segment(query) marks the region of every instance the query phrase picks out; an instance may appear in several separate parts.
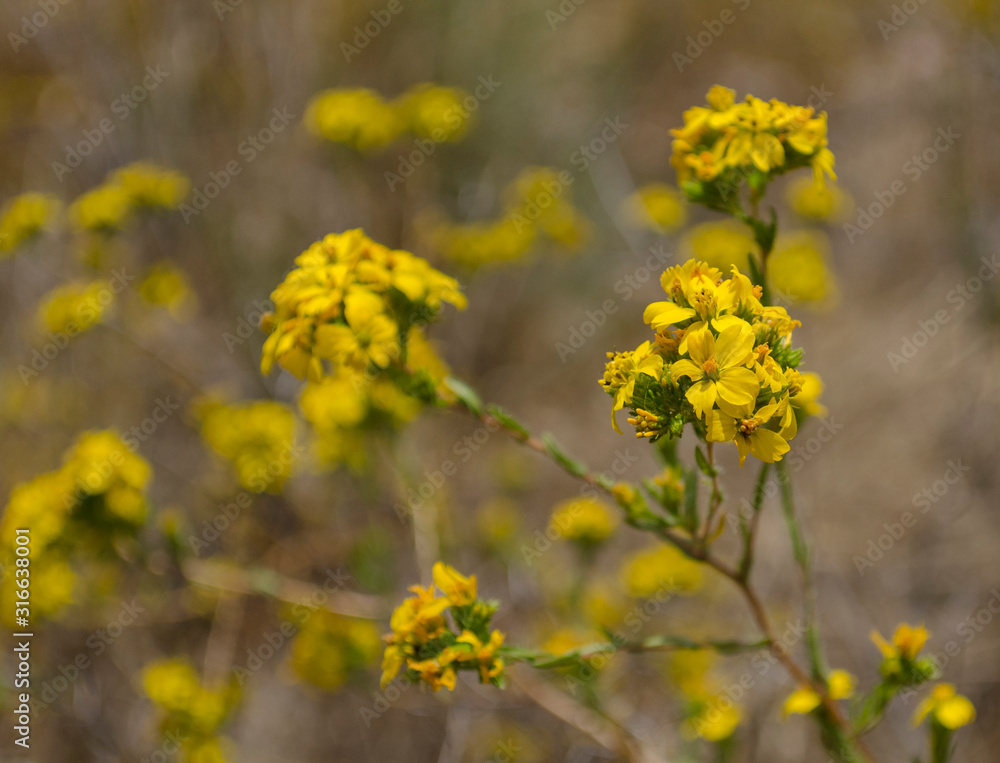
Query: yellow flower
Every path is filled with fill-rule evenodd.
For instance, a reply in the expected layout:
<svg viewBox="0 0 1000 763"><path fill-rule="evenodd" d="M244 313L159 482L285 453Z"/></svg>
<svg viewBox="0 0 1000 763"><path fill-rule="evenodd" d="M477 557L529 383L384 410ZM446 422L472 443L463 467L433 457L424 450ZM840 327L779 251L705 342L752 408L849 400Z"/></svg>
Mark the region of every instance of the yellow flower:
<svg viewBox="0 0 1000 763"><path fill-rule="evenodd" d="M768 277L776 292L788 302L816 304L828 303L836 297L837 290L835 280L827 265L829 253L829 239L819 231L798 231L780 236L768 261Z"/></svg>
<svg viewBox="0 0 1000 763"><path fill-rule="evenodd" d="M377 658L382 645L376 625L371 621L345 617L322 610L311 610L292 644L291 667L300 678L324 690L332 691L344 684L353 672L366 667Z"/></svg>
<svg viewBox="0 0 1000 763"><path fill-rule="evenodd" d="M703 705L702 710L692 717L687 719L682 726L682 733L688 738L700 737L711 742L720 742L732 736L742 719L742 711L740 706L730 701L723 702L725 695L706 697L698 703Z"/></svg>
<svg viewBox="0 0 1000 763"><path fill-rule="evenodd" d="M808 714L820 706L822 699L818 693L811 687L800 687L787 697L783 707L784 715L797 714ZM848 699L854 695L856 680L851 674L843 670L835 670L830 673L827 681L828 693L831 699L835 700Z"/></svg>
<svg viewBox="0 0 1000 763"><path fill-rule="evenodd" d="M920 703L913 717L913 726L919 726L928 715L932 715L933 720L948 730L955 730L973 722L976 717L976 712L971 700L957 693L955 687L948 683L940 683L933 689L931 694Z"/></svg>
<svg viewBox="0 0 1000 763"><path fill-rule="evenodd" d="M70 207L70 217L78 227L85 230L111 232L122 230L133 209L132 195L118 184L107 184L95 188L79 196Z"/></svg>
<svg viewBox="0 0 1000 763"><path fill-rule="evenodd" d="M654 352L652 344L647 341L632 352L618 353L609 353L604 375L599 382L606 392L615 399L611 414L613 427L621 435L614 413L631 403L637 376L643 374L656 378L663 369L663 358Z"/></svg>
<svg viewBox="0 0 1000 763"><path fill-rule="evenodd" d="M617 519L604 504L591 498L568 499L556 506L550 519L549 529L564 538L586 544L594 544L603 541L613 533L617 525Z"/></svg>
<svg viewBox="0 0 1000 763"><path fill-rule="evenodd" d="M733 415L718 410L712 411L707 421L707 439L711 442L730 442L734 440L738 446L740 466L744 464L746 457L751 454L766 464L780 461L783 455L789 451L790 447L781 432L772 431L764 426L777 414L784 414L787 410L787 399L763 406L754 413L752 404ZM792 427L793 417L790 421L782 415L782 427ZM793 437L794 431L786 433Z"/></svg>
<svg viewBox="0 0 1000 763"><path fill-rule="evenodd" d="M307 106L304 122L309 131L328 141L345 144L359 151L365 152L382 149L397 139L406 127L397 108L383 100L377 92L365 89L330 89L322 92L313 98Z"/></svg>
<svg viewBox="0 0 1000 763"><path fill-rule="evenodd" d="M52 195L40 193L25 193L8 201L0 214L0 253L8 253L38 235L52 224L61 206L58 200Z"/></svg>
<svg viewBox="0 0 1000 763"><path fill-rule="evenodd" d="M466 629L457 639L457 643L471 645L471 652L460 652L457 659L464 662L470 660L476 661L479 667L481 683L487 683L502 676L504 668L504 661L495 654L504 641L504 634L496 630L491 633L489 641L485 644L474 634Z"/></svg>
<svg viewBox="0 0 1000 763"><path fill-rule="evenodd" d="M841 218L853 207L853 201L849 195L834 184L817 184L812 177L799 177L790 182L786 192L788 200L793 210L800 216L807 219L821 221Z"/></svg>
<svg viewBox="0 0 1000 763"><path fill-rule="evenodd" d="M703 575L701 566L674 547L665 545L658 545L629 554L624 561L620 573L622 585L630 596L641 598L666 595L694 593L701 588Z"/></svg>
<svg viewBox="0 0 1000 763"><path fill-rule="evenodd" d="M473 603L477 597L476 576L464 577L453 568L439 561L434 564L432 571L435 584L442 591L453 606L463 606Z"/></svg>
<svg viewBox="0 0 1000 763"><path fill-rule="evenodd" d="M899 625L893 635L892 643L887 642L876 629L871 632L870 637L883 654L886 660L897 659L914 660L926 643L929 637L929 633L923 625L914 627L904 623Z"/></svg>
<svg viewBox="0 0 1000 763"><path fill-rule="evenodd" d="M144 690L148 697L168 711L185 711L200 691L199 675L187 661L180 659L172 659L151 664L144 669L142 676Z"/></svg>
<svg viewBox="0 0 1000 763"><path fill-rule="evenodd" d="M70 283L53 289L43 299L39 312L40 321L47 331L72 336L85 332L102 321L106 313L114 302L114 293L104 281Z"/></svg>
<svg viewBox="0 0 1000 763"><path fill-rule="evenodd" d="M722 330L717 339L707 327L686 334L687 348L690 359L680 359L670 366L671 378L675 381L688 376L693 383L685 394L699 418L706 417L717 402L721 409L736 415L745 406L752 405L759 391L760 386L755 373L744 366L753 352L754 338L749 326L743 320Z"/></svg>
<svg viewBox="0 0 1000 763"><path fill-rule="evenodd" d="M677 685L680 690L689 695L700 695L705 693L709 687L708 676L711 669L717 660L714 652L708 649L684 649L672 653L669 661L668 670L671 681Z"/></svg>
<svg viewBox="0 0 1000 763"><path fill-rule="evenodd" d="M741 271L748 271L750 255L758 253L759 247L744 226L729 221L718 223L704 223L690 228L681 239L680 248L683 255L706 263L710 266L724 270L734 265Z"/></svg>
<svg viewBox="0 0 1000 763"><path fill-rule="evenodd" d="M468 93L460 89L441 86L430 83L424 83L412 86L399 100L397 108L403 119L415 135L438 142L452 142L460 140L467 132L473 120L472 115L463 105L463 101L470 97Z"/></svg>
<svg viewBox="0 0 1000 763"><path fill-rule="evenodd" d="M336 363L364 371L371 363L383 369L399 356L398 328L394 321L382 312L383 302L374 294L364 290L356 290L349 293L344 299L344 316L346 324L325 324L316 329L316 353L320 358L333 359Z"/></svg>
<svg viewBox="0 0 1000 763"><path fill-rule="evenodd" d="M149 304L164 307L175 317L182 317L194 301L194 296L186 275L183 271L166 260L153 266L139 285L138 290L141 298Z"/></svg>
<svg viewBox="0 0 1000 763"><path fill-rule="evenodd" d="M118 186L124 191L133 206L139 208L176 209L190 191L190 183L186 177L176 171L147 162L136 162L115 171L110 177L109 184Z"/></svg>
<svg viewBox="0 0 1000 763"><path fill-rule="evenodd" d="M639 188L624 201L623 209L626 219L636 228L647 228L656 232L670 232L682 227L686 218L686 211L682 197L672 188L662 183L649 183Z"/></svg>

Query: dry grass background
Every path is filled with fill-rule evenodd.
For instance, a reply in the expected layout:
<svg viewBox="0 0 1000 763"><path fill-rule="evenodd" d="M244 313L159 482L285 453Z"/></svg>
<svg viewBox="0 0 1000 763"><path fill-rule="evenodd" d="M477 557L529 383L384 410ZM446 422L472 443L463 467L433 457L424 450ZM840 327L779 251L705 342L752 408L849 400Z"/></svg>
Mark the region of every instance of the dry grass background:
<svg viewBox="0 0 1000 763"><path fill-rule="evenodd" d="M300 116L310 95L327 86L371 86L391 96L424 79L471 89L481 74L503 83L479 110L477 126L463 143L444 146L395 193L383 181L401 148L367 159L317 144L295 120L192 222L161 221L129 241L144 258L170 257L190 273L202 305L195 324L179 329L157 324L134 327L149 346L207 386L224 382L244 396L292 395L290 379L260 381L258 336L228 352L221 335L268 293L303 247L324 233L358 226L392 246L414 246L413 213L433 203L460 219L493 213L497 190L529 163L574 171L573 195L597 227L593 242L575 258L554 255L466 279L471 308L435 330L454 369L539 430L551 430L592 466L607 468L620 448L642 457L630 475L654 468L648 448L608 428L607 399L596 383L606 348L633 346L642 334L640 310L658 291L652 282L627 302L614 292L615 281L639 269L651 244L676 245L621 228L616 205L639 182L673 179L668 130L715 83L794 103L823 88L841 185L865 205L903 174L904 162L930 145L938 128L953 127L961 137L865 234L851 243L838 225L829 230L843 299L828 313L804 314L798 342L826 383L825 401L841 430L797 471L796 490L816 552L821 619L833 663L870 680L878 661L867 632L906 620L927 622L935 652L954 639L963 647L945 673L977 705L980 721L960 735L959 762L996 760L1000 711L1000 622L992 621L968 645L956 630L999 587L1000 287L994 278L959 311L945 298L998 251L999 18L994 4L928 1L886 40L877 23L893 14L893 3L706 2L694 4L586 0L553 29L546 15L556 1L402 3L402 12L349 63L339 49L382 3L245 1L219 16L211 2L71 0L19 51L0 44L0 198L26 190L51 190L69 199L124 163L143 158L179 168L200 188L278 108ZM377 676L331 696L291 683L277 659L256 675L232 734L242 761L484 761L496 756L504 739L530 737L518 760L606 761L611 754L534 705L519 689L501 693L468 682L446 697L411 690L367 728L358 707L371 705ZM192 392L111 333L84 337L25 392L13 369L31 349L25 327L45 286L67 275L64 255L42 250L37 263L3 262L0 339L3 356L2 490L51 467L79 429L101 426L131 427L166 393L190 402ZM346 477L296 480L287 499L260 498L228 541L229 556L306 580L325 568L350 567L359 540L377 549L359 583L394 600L418 575L409 526L398 523L385 494L373 503ZM167 580L140 593L155 615L127 632L66 695L36 719L33 761L112 761L144 758L157 746L150 705L138 700L131 677L147 660L183 651L202 659L209 621ZM505 602L497 623L517 641L532 643L547 615L537 570L489 561L472 543L477 508L519 474L516 495L528 535L545 524L551 506L577 488L552 467L493 436L448 484L443 553L462 570L479 573L483 590ZM224 500L183 415L176 415L140 449L157 469L153 498L159 506L181 506L195 526ZM791 685L774 669L750 691L746 761L824 761L807 723L778 721L779 704ZM643 738L667 740L677 712L650 687L663 681L659 657L621 657L607 677L614 713ZM50 168L149 67L161 66L170 74L63 183ZM799 594L775 501L765 519L757 580L779 621L794 616ZM959 458L969 471L872 567L860 576L853 559ZM416 472L438 466L475 427L455 414L429 413L401 443ZM721 585L705 593L713 619L707 626L700 607L681 601L660 621L663 630L742 629L749 623L741 603ZM870 743L883 761L906 761L922 749L923 735L908 728L913 703L893 711ZM40 649L43 676L73 658L92 626L72 621L45 626ZM272 607L252 599L242 604L232 654L242 655L278 622ZM619 311L564 363L554 347L608 298L619 300ZM913 359L893 371L887 355L943 307L951 318ZM570 162L576 147L593 139L609 116L629 127L584 173ZM728 7L736 19L681 73L671 57ZM8 0L0 12L3 32L16 31L39 3ZM619 550L640 545L638 534L624 530L593 574L612 578ZM731 509L751 482L726 453ZM556 575L564 558L555 550L543 576ZM818 430L813 422L792 445L804 445ZM726 673L737 679L747 664L735 658ZM5 759L12 734L6 722L0 730Z"/></svg>

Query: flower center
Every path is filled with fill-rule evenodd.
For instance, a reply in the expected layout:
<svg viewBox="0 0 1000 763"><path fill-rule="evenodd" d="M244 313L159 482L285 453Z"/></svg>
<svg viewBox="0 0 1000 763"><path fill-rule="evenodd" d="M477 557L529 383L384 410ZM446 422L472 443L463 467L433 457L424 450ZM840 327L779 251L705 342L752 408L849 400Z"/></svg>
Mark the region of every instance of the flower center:
<svg viewBox="0 0 1000 763"><path fill-rule="evenodd" d="M709 357L703 364L703 370L706 375L712 376L716 376L719 368L717 361L713 357Z"/></svg>
<svg viewBox="0 0 1000 763"><path fill-rule="evenodd" d="M759 424L756 419L744 419L740 421L739 430L741 434L749 436L755 431Z"/></svg>

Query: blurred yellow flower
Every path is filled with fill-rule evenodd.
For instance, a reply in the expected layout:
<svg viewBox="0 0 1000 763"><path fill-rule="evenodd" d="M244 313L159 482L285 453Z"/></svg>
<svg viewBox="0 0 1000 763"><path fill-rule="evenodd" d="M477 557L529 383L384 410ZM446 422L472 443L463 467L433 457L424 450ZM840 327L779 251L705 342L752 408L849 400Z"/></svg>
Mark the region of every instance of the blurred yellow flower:
<svg viewBox="0 0 1000 763"><path fill-rule="evenodd" d="M808 714L821 705L822 698L812 687L800 687L786 698L783 708L783 712L785 716L792 714ZM856 681L854 677L845 670L832 670L828 678L828 692L831 699L835 700L848 699L854 695Z"/></svg>
<svg viewBox="0 0 1000 763"><path fill-rule="evenodd" d="M473 121L472 115L463 105L463 101L471 96L461 89L442 86L431 83L422 83L412 87L398 99L397 108L403 121L416 136L430 139L438 143L458 141L467 133Z"/></svg>
<svg viewBox="0 0 1000 763"><path fill-rule="evenodd" d="M827 408L818 401L822 394L824 387L821 377L817 374L812 372L802 372L800 376L799 392L790 398L792 406L802 411L802 413L808 416L825 417L828 412Z"/></svg>
<svg viewBox="0 0 1000 763"><path fill-rule="evenodd" d="M39 320L46 331L53 333L65 334L72 336L86 331L101 322L114 301L115 293L104 281L97 281L69 283L54 289L44 296L39 311Z"/></svg>
<svg viewBox="0 0 1000 763"><path fill-rule="evenodd" d="M939 724L949 730L954 730L973 722L976 717L976 711L971 701L958 693L953 685L948 683L940 683L932 690L931 694L920 703L913 717L913 725L918 727L929 715Z"/></svg>
<svg viewBox="0 0 1000 763"><path fill-rule="evenodd" d="M133 198L129 192L118 184L105 184L97 187L79 196L72 204L69 211L70 216L75 225L82 229L92 231L113 232L122 230L133 210Z"/></svg>
<svg viewBox="0 0 1000 763"><path fill-rule="evenodd" d="M794 212L803 218L819 221L828 221L841 219L853 206L853 199L835 184L829 183L818 185L811 177L797 177L789 183L786 192L787 198Z"/></svg>
<svg viewBox="0 0 1000 763"><path fill-rule="evenodd" d="M621 568L620 575L623 586L630 596L646 598L663 595L694 593L702 587L703 573L700 564L690 559L675 547L662 544L634 552L626 557Z"/></svg>
<svg viewBox="0 0 1000 763"><path fill-rule="evenodd" d="M756 256L759 251L759 247L745 227L731 221L702 223L687 230L680 240L679 247L683 259L695 259L725 272L734 264L741 272L749 271L749 259L751 254Z"/></svg>
<svg viewBox="0 0 1000 763"><path fill-rule="evenodd" d="M549 531L565 539L575 541L585 545L596 544L608 538L614 531L618 524L617 517L605 504L592 498L582 497L563 501L554 508L549 524Z"/></svg>
<svg viewBox="0 0 1000 763"><path fill-rule="evenodd" d="M675 189L662 183L650 183L640 187L623 202L623 210L626 221L636 228L646 228L656 232L673 232L684 224L687 214L684 200Z"/></svg>
<svg viewBox="0 0 1000 763"><path fill-rule="evenodd" d="M778 295L792 304L829 304L837 297L837 284L827 264L830 246L828 237L819 231L797 231L780 235L768 260L768 278Z"/></svg>
<svg viewBox="0 0 1000 763"><path fill-rule="evenodd" d="M407 125L397 110L374 91L366 89L330 89L320 93L311 100L307 107L304 122L308 130L319 137L332 142L344 144L363 152L383 149L398 138Z"/></svg>
<svg viewBox="0 0 1000 763"><path fill-rule="evenodd" d="M706 697L696 704L699 708L696 714L686 720L682 726L682 733L688 738L700 737L711 742L720 742L732 736L742 719L742 710L739 705L731 701L724 695Z"/></svg>
<svg viewBox="0 0 1000 763"><path fill-rule="evenodd" d="M166 308L176 318L183 317L194 303L194 294L185 272L168 261L163 261L154 265L139 284L138 291L142 299L149 304Z"/></svg>
<svg viewBox="0 0 1000 763"><path fill-rule="evenodd" d="M904 623L899 625L893 635L892 643L887 642L877 630L873 630L870 635L871 639L880 650L886 659L897 659L914 660L926 643L929 637L929 633L923 625L915 627Z"/></svg>
<svg viewBox="0 0 1000 763"><path fill-rule="evenodd" d="M118 169L112 174L107 182L122 189L134 208L176 209L187 195L190 189L190 181L179 172L147 162L137 162Z"/></svg>
<svg viewBox="0 0 1000 763"><path fill-rule="evenodd" d="M326 691L333 691L345 683L353 672L361 670L376 662L382 649L382 643L378 629L373 621L345 617L322 610L310 610L308 618L303 622L292 646L291 667L300 678Z"/></svg>
<svg viewBox="0 0 1000 763"><path fill-rule="evenodd" d="M8 201L0 212L0 256L12 252L22 244L37 236L52 225L60 209L61 205L57 198L49 194L37 193L25 193Z"/></svg>
<svg viewBox="0 0 1000 763"><path fill-rule="evenodd" d="M435 584L444 594L453 606L463 606L473 603L477 597L476 576L464 577L453 568L439 561L434 564L432 571Z"/></svg>

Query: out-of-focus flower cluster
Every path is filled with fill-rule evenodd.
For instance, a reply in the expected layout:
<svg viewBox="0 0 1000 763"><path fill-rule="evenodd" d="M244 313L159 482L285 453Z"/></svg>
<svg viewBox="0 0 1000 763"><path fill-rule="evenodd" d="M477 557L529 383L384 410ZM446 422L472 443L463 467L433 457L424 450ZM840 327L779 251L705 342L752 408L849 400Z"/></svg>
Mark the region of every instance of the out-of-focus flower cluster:
<svg viewBox="0 0 1000 763"><path fill-rule="evenodd" d="M649 304L643 316L656 335L632 352L610 353L601 385L613 399L612 422L619 432L614 412L626 407L634 413L629 420L640 438L679 437L685 424L691 423L703 438L712 443L736 442L741 465L750 454L767 463L781 460L798 428L792 399L802 392L802 376L797 370L803 354L791 346L791 333L800 323L791 319L785 309L760 303L761 290L734 267L731 278L725 280L720 270L692 259L683 265L666 269L660 281L670 299Z"/></svg>
<svg viewBox="0 0 1000 763"><path fill-rule="evenodd" d="M407 599L393 612L390 622L392 633L385 636L386 646L383 658L382 687L386 686L404 667L410 679L422 681L435 691L443 687L454 689L458 670L475 670L482 682L502 687L504 683L504 660L498 653L505 636L499 631L490 629L490 624L498 604L479 600L475 576L466 577L439 561L433 568L434 585L426 587L412 586L413 597ZM442 596L436 595L435 586L442 592ZM451 619L444 617L450 611Z"/></svg>
<svg viewBox="0 0 1000 763"><path fill-rule="evenodd" d="M574 180L569 172L547 167L528 167L503 191L503 214L498 218L465 223L444 222L427 214L422 223L431 247L449 260L471 269L490 264L506 264L523 260L542 238L563 250L577 251L591 236L591 224L573 204L570 186Z"/></svg>
<svg viewBox="0 0 1000 763"><path fill-rule="evenodd" d="M151 266L138 286L139 296L149 305L165 308L175 318L181 319L188 316L195 304L195 297L187 275L180 269L168 261L162 261Z"/></svg>
<svg viewBox="0 0 1000 763"><path fill-rule="evenodd" d="M278 493L292 473L297 454L295 442L295 413L281 402L263 400L229 405L218 400L202 400L196 406L196 415L200 418L202 438L221 457L230 462L241 486L252 491Z"/></svg>
<svg viewBox="0 0 1000 763"><path fill-rule="evenodd" d="M78 197L70 207L70 217L77 227L86 231L112 233L122 230L135 212L149 210L168 210L178 208L190 189L190 183L186 177L176 171L146 162L137 162L112 172L103 183Z"/></svg>
<svg viewBox="0 0 1000 763"><path fill-rule="evenodd" d="M639 188L625 200L622 210L626 220L633 227L647 229L657 233L673 232L683 226L687 218L687 211L684 199L674 188L662 183L649 183Z"/></svg>
<svg viewBox="0 0 1000 763"><path fill-rule="evenodd" d="M310 101L305 116L305 126L315 135L331 142L344 144L362 152L378 151L385 148L408 132L420 139L428 139L438 143L459 141L466 134L472 122L472 112L465 102L473 96L460 89L425 83L415 85L393 101L385 100L378 92L368 89L331 89L321 92Z"/></svg>
<svg viewBox="0 0 1000 763"><path fill-rule="evenodd" d="M682 650L672 654L669 662L668 673L671 684L676 687L684 698L684 722L681 728L683 734L690 739L699 737L712 742L721 742L731 737L742 719L743 711L741 706L723 693L723 686L712 673L716 658L714 653L709 650Z"/></svg>
<svg viewBox="0 0 1000 763"><path fill-rule="evenodd" d="M23 244L33 239L53 225L62 206L55 197L48 194L29 192L16 197L7 202L0 213L0 257L8 256Z"/></svg>
<svg viewBox="0 0 1000 763"><path fill-rule="evenodd" d="M335 371L341 370L363 378L395 364L404 368L407 361L407 342L413 329L432 321L445 301L461 309L467 304L456 281L407 251L391 250L369 238L359 229L339 234L330 234L295 258L296 266L270 295L276 310L264 317L263 328L271 332L263 347L261 369L266 375L277 363L297 376L317 381L327 375L323 361L329 361Z"/></svg>
<svg viewBox="0 0 1000 763"><path fill-rule="evenodd" d="M17 486L13 489L0 526L0 554L5 565L12 565L15 533L18 528L30 528L33 567L31 573L31 602L33 616L53 618L72 602L82 602L83 594L74 588L79 574L110 575L113 571L109 564L119 553L119 543L132 538L145 522L147 511L146 491L152 472L149 463L132 452L116 432L106 430L85 432L66 453L61 467ZM8 618L14 613L15 577L11 574L2 584L3 617ZM105 587L93 585L94 591Z"/></svg>
<svg viewBox="0 0 1000 763"><path fill-rule="evenodd" d="M749 95L742 101L736 102L734 90L715 85L706 96L707 106L690 108L684 114L684 126L671 131L674 137L672 163L677 172L679 183L689 199L717 209L734 210L735 194L744 183L748 184L754 196L759 198L768 182L776 176L800 167L812 167L815 185L822 186L827 176L833 178L834 156L827 146L827 117L825 112L816 113L813 108L790 105L774 99L768 102Z"/></svg>
<svg viewBox="0 0 1000 763"><path fill-rule="evenodd" d="M372 621L338 615L325 610L310 610L293 643L291 658L291 665L296 675L303 680L326 691L334 691L343 685L354 675L365 670L375 662L382 650L382 643L377 626Z"/></svg>
<svg viewBox="0 0 1000 763"><path fill-rule="evenodd" d="M145 693L161 710L160 730L163 735L179 741L180 759L186 763L223 763L233 758L225 752L229 741L218 733L242 698L237 683L233 678L217 689L204 686L196 670L184 659L170 659L150 664L143 670L142 683Z"/></svg>

